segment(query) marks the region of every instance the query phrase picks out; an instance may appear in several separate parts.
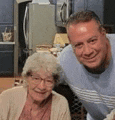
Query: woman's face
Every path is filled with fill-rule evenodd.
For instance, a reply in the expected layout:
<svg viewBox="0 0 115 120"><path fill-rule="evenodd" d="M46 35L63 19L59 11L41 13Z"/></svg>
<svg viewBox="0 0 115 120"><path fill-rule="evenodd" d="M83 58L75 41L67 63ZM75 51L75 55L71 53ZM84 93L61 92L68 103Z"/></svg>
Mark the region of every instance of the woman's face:
<svg viewBox="0 0 115 120"><path fill-rule="evenodd" d="M52 74L47 72L47 73L42 70L39 71L41 72L32 73L31 76L28 76L28 90L29 94L33 100L34 100L40 103L46 99L51 93L55 83L53 79Z"/></svg>

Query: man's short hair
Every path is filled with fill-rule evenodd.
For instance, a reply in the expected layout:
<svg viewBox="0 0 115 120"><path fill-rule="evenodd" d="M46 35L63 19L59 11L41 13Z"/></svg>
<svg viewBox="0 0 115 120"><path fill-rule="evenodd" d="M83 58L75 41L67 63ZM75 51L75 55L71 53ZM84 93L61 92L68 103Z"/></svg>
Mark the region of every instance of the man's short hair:
<svg viewBox="0 0 115 120"><path fill-rule="evenodd" d="M96 14L95 12L88 10L87 11L83 11L77 12L71 15L70 16L66 23L66 27L68 30L68 27L72 24L76 24L82 22L86 22L90 21L94 19L96 22L100 24L101 27L101 22L99 18Z"/></svg>

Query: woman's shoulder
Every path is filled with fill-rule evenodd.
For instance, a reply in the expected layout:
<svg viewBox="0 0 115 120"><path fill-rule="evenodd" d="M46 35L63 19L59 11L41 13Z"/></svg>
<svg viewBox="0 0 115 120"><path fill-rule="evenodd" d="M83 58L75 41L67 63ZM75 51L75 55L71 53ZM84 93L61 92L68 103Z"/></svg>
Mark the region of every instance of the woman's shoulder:
<svg viewBox="0 0 115 120"><path fill-rule="evenodd" d="M19 93L26 92L26 88L25 88L22 86L16 86L18 87L13 87L2 92L1 95L14 95Z"/></svg>
<svg viewBox="0 0 115 120"><path fill-rule="evenodd" d="M67 99L62 95L54 91L52 91L52 99L58 103L59 102L68 104Z"/></svg>
<svg viewBox="0 0 115 120"><path fill-rule="evenodd" d="M5 103L9 102L8 103L10 102L12 105L12 103L16 105L17 104L21 103L22 105L23 101L25 101L27 94L27 90L22 86L17 87L19 86L8 89L4 91L0 94L0 101L6 100L5 101Z"/></svg>
<svg viewBox="0 0 115 120"><path fill-rule="evenodd" d="M61 120L62 120L62 115L64 115L67 114L68 117L69 119L69 114L71 113L69 112L69 105L67 99L65 97L54 91L52 91L52 95L54 96L52 97L52 114L53 114L53 116L56 116L57 114L60 115L58 116L59 118L61 118ZM59 116L60 116L60 117ZM53 119L52 120L53 120ZM65 119L64 120L65 120Z"/></svg>

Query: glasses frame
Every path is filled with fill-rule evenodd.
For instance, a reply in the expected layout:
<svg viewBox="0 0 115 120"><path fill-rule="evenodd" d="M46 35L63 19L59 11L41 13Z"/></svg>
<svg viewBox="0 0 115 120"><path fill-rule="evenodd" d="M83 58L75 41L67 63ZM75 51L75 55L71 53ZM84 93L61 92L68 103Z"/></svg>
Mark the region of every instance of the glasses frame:
<svg viewBox="0 0 115 120"><path fill-rule="evenodd" d="M54 81L51 77L51 79L43 79L40 77L34 77L34 75L30 75L31 78L33 83L36 85L38 85L42 82L40 81L44 81L45 86L49 87L53 87L54 83Z"/></svg>

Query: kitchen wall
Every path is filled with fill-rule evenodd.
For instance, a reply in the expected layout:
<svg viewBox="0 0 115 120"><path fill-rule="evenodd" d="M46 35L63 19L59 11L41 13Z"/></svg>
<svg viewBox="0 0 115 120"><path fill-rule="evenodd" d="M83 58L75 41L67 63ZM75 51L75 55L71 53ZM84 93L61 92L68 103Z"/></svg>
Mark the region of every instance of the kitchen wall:
<svg viewBox="0 0 115 120"><path fill-rule="evenodd" d="M13 28L13 6L14 0L0 0L0 41L2 41L1 32L5 31L6 26L8 31L10 28Z"/></svg>

